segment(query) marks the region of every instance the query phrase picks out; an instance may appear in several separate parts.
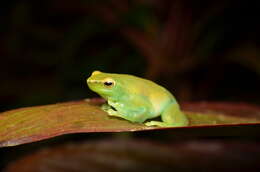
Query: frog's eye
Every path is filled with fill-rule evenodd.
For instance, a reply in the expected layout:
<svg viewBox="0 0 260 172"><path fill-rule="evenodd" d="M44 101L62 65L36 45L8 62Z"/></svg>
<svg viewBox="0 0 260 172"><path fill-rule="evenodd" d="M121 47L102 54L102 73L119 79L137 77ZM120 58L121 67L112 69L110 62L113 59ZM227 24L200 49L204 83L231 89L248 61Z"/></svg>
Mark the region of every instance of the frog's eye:
<svg viewBox="0 0 260 172"><path fill-rule="evenodd" d="M107 87L111 87L114 86L115 83L114 80L110 79L106 79L103 84Z"/></svg>
<svg viewBox="0 0 260 172"><path fill-rule="evenodd" d="M107 81L103 83L105 84L104 85L108 86L112 86L113 84L113 82Z"/></svg>

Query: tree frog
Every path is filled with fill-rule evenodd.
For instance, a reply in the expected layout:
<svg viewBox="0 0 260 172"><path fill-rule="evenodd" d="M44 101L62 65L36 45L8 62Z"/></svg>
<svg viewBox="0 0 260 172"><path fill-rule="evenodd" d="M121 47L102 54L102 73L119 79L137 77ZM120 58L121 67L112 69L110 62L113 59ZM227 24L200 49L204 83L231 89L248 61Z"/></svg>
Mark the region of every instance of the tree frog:
<svg viewBox="0 0 260 172"><path fill-rule="evenodd" d="M187 126L189 122L185 114L181 111L179 106L174 97L168 90L161 86L149 80L138 77L131 75L123 74L105 73L98 71L94 71L91 75L87 80L88 87L93 91L97 93L102 97L108 101L101 108L105 111L111 116L118 117L125 119L132 122L143 123L148 119L154 118L160 116L162 121L149 121L144 124L148 126L171 127L176 127Z"/></svg>

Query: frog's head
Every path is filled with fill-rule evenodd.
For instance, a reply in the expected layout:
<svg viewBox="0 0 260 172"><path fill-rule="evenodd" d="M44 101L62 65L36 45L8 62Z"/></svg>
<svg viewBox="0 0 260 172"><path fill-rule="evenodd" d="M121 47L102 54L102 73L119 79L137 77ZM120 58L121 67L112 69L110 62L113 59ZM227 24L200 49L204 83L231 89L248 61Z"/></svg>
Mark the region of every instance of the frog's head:
<svg viewBox="0 0 260 172"><path fill-rule="evenodd" d="M113 74L105 73L98 71L94 71L91 75L87 80L88 87L93 91L97 93L106 99L110 98L116 95L120 92L120 84L117 82L116 75L117 74Z"/></svg>

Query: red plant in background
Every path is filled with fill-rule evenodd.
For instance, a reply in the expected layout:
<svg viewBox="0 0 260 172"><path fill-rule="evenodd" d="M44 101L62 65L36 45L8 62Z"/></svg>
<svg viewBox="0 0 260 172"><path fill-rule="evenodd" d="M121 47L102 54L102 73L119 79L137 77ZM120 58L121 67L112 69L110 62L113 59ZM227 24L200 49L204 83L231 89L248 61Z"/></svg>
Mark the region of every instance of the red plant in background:
<svg viewBox="0 0 260 172"><path fill-rule="evenodd" d="M100 3L96 2L89 3L83 7L79 5L77 8L70 6L70 3L66 5L58 3L56 9L65 8L65 11L71 11L71 7L74 12L90 14L97 16L109 25L115 25L119 27L119 33L131 42L145 58L147 62L146 78L155 79L161 76L170 76L174 77L176 74L188 71L198 64L199 64L203 57L197 56L197 43L203 24L205 24L210 17L218 14L223 8L223 4L211 5L209 9L201 9L201 7L192 7L191 2L178 0L170 1L161 1L157 0L151 1L140 0L130 1L111 0ZM140 7L138 6L148 8L146 16L142 23L137 26L123 21L128 14L135 15L133 9Z"/></svg>
<svg viewBox="0 0 260 172"><path fill-rule="evenodd" d="M113 72L126 72L136 74L145 73L145 77L159 82L170 90L180 101L191 100L229 100L229 96L248 101L258 98L249 87L244 88L240 85L251 81L245 81L236 76L237 72L231 73L234 67L228 64L234 65L237 71L244 68L249 71L246 75L257 73L259 77L260 66L258 46L254 45L252 40L257 38L249 38L244 46L240 32L243 33L243 19L239 24L242 14L238 16L243 5L241 1L208 1L202 0L198 1L186 0L140 0L124 1L118 0L94 1L68 1L55 0L51 1L45 1L40 4L30 1L14 4L11 12L9 25L1 24L10 28L5 35L4 52L8 58L4 60L8 64L12 64L13 74L3 75L4 80L15 78L14 81L9 81L8 87L2 89L4 94L9 91L7 97L20 95L31 98L17 88L15 82L22 83L20 90L30 87L44 84L50 82L49 78L53 77L51 85L58 85L52 92L59 93L57 100L72 90L69 84L75 82L74 86L82 84L81 78L97 68ZM16 74L26 69L33 80L26 78L17 78ZM246 88L249 95L247 99L244 95L238 96ZM5 72L9 69L8 65L2 65L1 69ZM36 91L30 97L35 96L40 88L31 89ZM237 85L241 86L236 93L233 88ZM67 83L58 82L59 78L63 78ZM67 96L80 94L76 92ZM255 28L247 25L244 28ZM235 79L238 84L230 81ZM39 78L38 85L35 78ZM220 90L228 88L226 92ZM243 34L249 34L249 30ZM252 31L251 35L257 32ZM247 13L242 16L248 15L248 8ZM238 23L234 24L235 19ZM237 33L232 35L233 31ZM26 65L30 67L21 67Z"/></svg>

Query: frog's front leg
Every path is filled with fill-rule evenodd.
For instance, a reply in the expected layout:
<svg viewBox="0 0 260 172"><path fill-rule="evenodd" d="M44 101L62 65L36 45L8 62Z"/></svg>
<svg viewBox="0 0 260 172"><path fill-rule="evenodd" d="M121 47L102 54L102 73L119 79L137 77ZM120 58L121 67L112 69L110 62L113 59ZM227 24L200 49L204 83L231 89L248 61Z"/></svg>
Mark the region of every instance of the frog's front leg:
<svg viewBox="0 0 260 172"><path fill-rule="evenodd" d="M116 109L116 111L111 108L107 111L111 116L115 116L120 117L129 121L134 122L142 123L143 122L147 119L147 112L148 114L147 108L146 108L143 106L136 106L132 104L128 103L120 103L108 102L109 104L110 105Z"/></svg>
<svg viewBox="0 0 260 172"><path fill-rule="evenodd" d="M114 110L111 106L107 104L103 104L101 107L101 109L105 111L106 112L111 116L121 117L119 113L117 112L119 111Z"/></svg>

